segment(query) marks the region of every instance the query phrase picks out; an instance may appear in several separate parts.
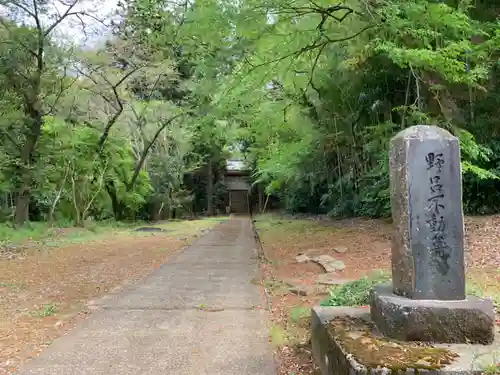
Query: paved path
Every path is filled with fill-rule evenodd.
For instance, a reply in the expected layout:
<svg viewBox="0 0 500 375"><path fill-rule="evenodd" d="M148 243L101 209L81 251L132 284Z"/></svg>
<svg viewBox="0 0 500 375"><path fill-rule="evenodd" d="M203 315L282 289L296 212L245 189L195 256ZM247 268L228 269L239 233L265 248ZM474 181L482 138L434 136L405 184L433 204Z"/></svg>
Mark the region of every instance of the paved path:
<svg viewBox="0 0 500 375"><path fill-rule="evenodd" d="M260 307L265 303L258 287L251 283L251 279L258 276L258 264L250 219L241 217L236 217L219 225L187 249L171 258L168 264L163 266L139 285L130 286L118 293L110 295L98 301L99 309L88 319L65 336L58 339L37 358L30 362L18 374L69 375L205 375L276 375L276 370L268 338L269 329L266 323L267 312Z"/></svg>

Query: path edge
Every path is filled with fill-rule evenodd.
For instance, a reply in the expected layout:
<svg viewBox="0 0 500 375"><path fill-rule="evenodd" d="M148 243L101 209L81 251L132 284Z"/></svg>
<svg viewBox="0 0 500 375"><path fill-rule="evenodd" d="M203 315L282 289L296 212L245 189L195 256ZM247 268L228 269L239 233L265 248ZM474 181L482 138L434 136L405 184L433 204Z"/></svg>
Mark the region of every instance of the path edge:
<svg viewBox="0 0 500 375"><path fill-rule="evenodd" d="M265 255L264 250L261 239L255 224L255 220L252 215L250 217L251 227L253 232L257 253L257 259L259 263L260 279L261 284L263 289L265 300L265 307L268 312L271 308L271 302L270 298L269 293L264 283L265 276L264 274L263 265L268 261Z"/></svg>

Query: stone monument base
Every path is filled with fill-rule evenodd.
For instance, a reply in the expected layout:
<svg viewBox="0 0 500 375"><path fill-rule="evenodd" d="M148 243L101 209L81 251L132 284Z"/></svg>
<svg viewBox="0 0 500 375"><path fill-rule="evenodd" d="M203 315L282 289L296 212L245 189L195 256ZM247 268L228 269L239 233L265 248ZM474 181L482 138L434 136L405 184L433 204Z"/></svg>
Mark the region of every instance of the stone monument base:
<svg viewBox="0 0 500 375"><path fill-rule="evenodd" d="M377 327L383 335L394 339L406 341L418 341L448 343L490 344L494 341L495 315L492 301L470 296L466 300L454 301L430 300L414 300L392 294L392 285L379 285L372 289L371 300L371 318Z"/></svg>
<svg viewBox="0 0 500 375"><path fill-rule="evenodd" d="M496 340L491 345L467 344L432 344L412 342L403 342L384 337L380 335L370 317L370 309L366 308L334 307L318 307L312 309L312 346L314 358L323 375L355 375L384 374L412 375L420 373L451 375L478 375L483 374L485 370L498 362L498 354L500 350L500 336L497 332Z"/></svg>

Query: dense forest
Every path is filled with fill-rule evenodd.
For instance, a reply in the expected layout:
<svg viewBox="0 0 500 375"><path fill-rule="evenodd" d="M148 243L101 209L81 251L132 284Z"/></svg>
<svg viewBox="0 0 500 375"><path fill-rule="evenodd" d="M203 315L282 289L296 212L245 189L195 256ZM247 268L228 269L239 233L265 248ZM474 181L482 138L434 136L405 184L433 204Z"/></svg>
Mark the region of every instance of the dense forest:
<svg viewBox="0 0 500 375"><path fill-rule="evenodd" d="M0 220L18 227L31 220L82 226L86 220L155 220L182 213L205 212L210 215L223 208L224 185L221 179L227 157L238 155L250 164L254 183L292 212L328 213L333 216L386 216L389 211L387 148L391 137L402 128L417 124L432 124L444 127L461 139L465 212L472 214L497 213L500 209L500 86L496 86L500 75L500 26L497 21L499 0L351 0L336 3L324 0L174 0L121 0L108 15L102 3L91 0L0 0Z"/></svg>

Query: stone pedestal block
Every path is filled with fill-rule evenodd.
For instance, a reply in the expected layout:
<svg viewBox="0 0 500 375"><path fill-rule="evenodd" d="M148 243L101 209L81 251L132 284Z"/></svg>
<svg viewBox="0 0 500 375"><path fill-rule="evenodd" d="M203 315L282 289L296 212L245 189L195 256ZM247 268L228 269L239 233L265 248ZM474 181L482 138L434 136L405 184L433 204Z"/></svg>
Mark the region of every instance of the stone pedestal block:
<svg viewBox="0 0 500 375"><path fill-rule="evenodd" d="M351 319L366 322L366 327L370 327L374 324L370 320L370 310L365 308L329 307L323 307L315 306L312 311L312 346L314 358L323 375L414 375L418 374L437 375L481 375L498 362L498 354L500 350L500 336L497 331L495 340L491 345L471 344L435 344L406 342L380 337L376 331L371 335L362 330L358 331L354 328L344 333L352 339L350 345L346 346L346 341L337 335L332 328L338 318ZM424 369L432 359L426 356L437 356L442 366L433 366L429 369ZM372 340L378 341L379 349L370 353ZM435 351L446 350L448 362ZM400 362L405 353L410 353L406 358L411 358L408 363ZM423 350L425 354L417 353L416 349ZM382 365L374 365L379 359Z"/></svg>
<svg viewBox="0 0 500 375"><path fill-rule="evenodd" d="M419 341L449 343L467 343L490 344L494 341L495 316L492 301L470 296L463 300L453 301L431 300L414 300L395 295L392 291L392 285L378 285L372 290L371 299L371 318L383 335L394 339L408 341Z"/></svg>

